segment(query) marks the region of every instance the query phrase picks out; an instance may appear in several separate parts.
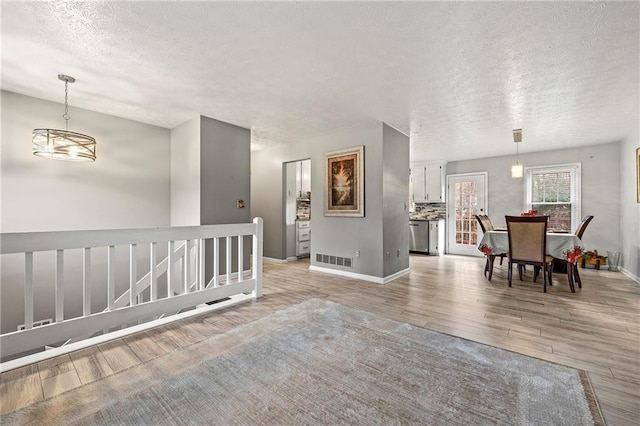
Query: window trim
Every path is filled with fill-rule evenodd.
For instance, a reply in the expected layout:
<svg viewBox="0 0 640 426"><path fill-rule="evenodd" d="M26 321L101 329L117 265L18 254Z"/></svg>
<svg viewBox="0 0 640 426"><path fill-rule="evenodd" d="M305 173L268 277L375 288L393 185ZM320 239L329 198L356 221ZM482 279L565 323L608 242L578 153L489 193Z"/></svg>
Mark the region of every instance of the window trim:
<svg viewBox="0 0 640 426"><path fill-rule="evenodd" d="M572 211L571 220L571 231L575 230L579 224L581 220L581 163L570 163L540 166L525 167L524 172L525 177L524 181L525 187L525 205L527 210L531 210L532 200L532 179L535 174L550 173L558 173L569 172L571 175L571 189L570 187Z"/></svg>

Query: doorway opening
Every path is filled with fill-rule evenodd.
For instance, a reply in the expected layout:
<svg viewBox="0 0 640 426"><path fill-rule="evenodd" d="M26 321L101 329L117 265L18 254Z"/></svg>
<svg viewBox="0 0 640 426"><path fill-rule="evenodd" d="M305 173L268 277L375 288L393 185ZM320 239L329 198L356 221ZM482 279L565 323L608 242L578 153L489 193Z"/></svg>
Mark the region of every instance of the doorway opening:
<svg viewBox="0 0 640 426"><path fill-rule="evenodd" d="M284 203L285 256L287 260L293 260L310 255L311 231L311 159L305 159L284 163L285 194Z"/></svg>

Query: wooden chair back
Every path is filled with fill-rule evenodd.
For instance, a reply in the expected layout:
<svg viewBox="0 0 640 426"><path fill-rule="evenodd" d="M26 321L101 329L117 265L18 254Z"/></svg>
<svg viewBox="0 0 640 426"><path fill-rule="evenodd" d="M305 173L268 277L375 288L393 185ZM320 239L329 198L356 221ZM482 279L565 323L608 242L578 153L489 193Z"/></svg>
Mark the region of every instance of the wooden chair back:
<svg viewBox="0 0 640 426"><path fill-rule="evenodd" d="M510 262L519 263L539 264L541 265L545 262L546 254L546 235L548 223L548 216L505 216L508 231L509 249L509 256Z"/></svg>
<svg viewBox="0 0 640 426"><path fill-rule="evenodd" d="M576 229L575 234L578 238L582 238L582 236L587 227L591 221L594 217L593 215L587 215L583 217L581 222Z"/></svg>
<svg viewBox="0 0 640 426"><path fill-rule="evenodd" d="M485 233L488 231L492 231L494 228L491 221L487 215L475 215L476 218L481 228L483 233Z"/></svg>

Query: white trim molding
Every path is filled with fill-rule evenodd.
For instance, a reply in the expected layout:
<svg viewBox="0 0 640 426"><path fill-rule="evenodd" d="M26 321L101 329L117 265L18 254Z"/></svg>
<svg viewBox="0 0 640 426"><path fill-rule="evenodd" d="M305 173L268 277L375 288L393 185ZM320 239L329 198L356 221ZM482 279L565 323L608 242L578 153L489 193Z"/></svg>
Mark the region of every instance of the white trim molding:
<svg viewBox="0 0 640 426"><path fill-rule="evenodd" d="M410 267L393 274L386 277L379 277L334 269L321 267L313 265L309 265L309 270L312 271L325 273L371 282L378 284L385 284L394 280L409 273L410 271Z"/></svg>

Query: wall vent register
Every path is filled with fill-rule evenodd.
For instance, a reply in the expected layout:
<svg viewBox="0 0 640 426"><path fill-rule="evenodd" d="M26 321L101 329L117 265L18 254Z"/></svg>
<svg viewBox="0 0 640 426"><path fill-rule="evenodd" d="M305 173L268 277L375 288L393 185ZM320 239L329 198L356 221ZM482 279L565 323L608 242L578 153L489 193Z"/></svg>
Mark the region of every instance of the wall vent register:
<svg viewBox="0 0 640 426"><path fill-rule="evenodd" d="M334 265L347 267L352 268L352 258L320 254L316 254L316 262L320 263L324 263Z"/></svg>

